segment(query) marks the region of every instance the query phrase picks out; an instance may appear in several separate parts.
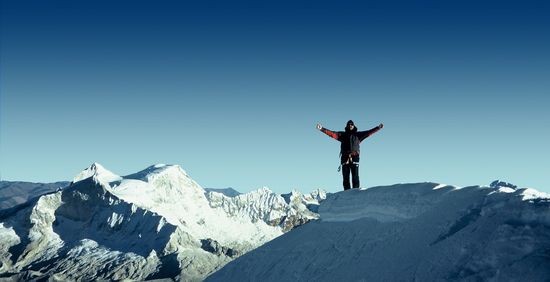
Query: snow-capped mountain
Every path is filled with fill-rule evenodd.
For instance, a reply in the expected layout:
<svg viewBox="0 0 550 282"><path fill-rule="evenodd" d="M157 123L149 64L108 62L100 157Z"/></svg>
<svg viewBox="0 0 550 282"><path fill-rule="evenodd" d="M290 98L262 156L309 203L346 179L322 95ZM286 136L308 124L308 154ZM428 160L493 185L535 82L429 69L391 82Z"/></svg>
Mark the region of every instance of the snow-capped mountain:
<svg viewBox="0 0 550 282"><path fill-rule="evenodd" d="M212 208L223 211L230 216L235 218L246 219L246 221L255 222L262 221L271 226L276 226L281 227L283 231L288 231L295 227L303 224L318 218L318 214L314 213L312 205L318 205L326 196L323 191L314 191L312 194L318 195L323 194L314 200L311 194L303 195L295 190L290 194L281 196L264 187L256 191L232 197L229 197L221 193L209 192L206 195ZM309 210L306 204L310 205Z"/></svg>
<svg viewBox="0 0 550 282"><path fill-rule="evenodd" d="M295 210L292 204L286 203L283 197L265 189L231 198L215 192L206 192L177 165L155 165L137 173L122 177L111 172L95 163L75 177L67 188L41 196L24 205L0 213L0 276L23 280L38 278L50 278L56 280L139 279L175 278L181 280L200 280L233 259L289 230L297 224L302 224L319 216L306 209ZM239 211L235 213L225 207L239 207ZM223 199L221 204L210 199ZM277 211L266 216L265 211ZM290 222L289 218L301 219Z"/></svg>
<svg viewBox="0 0 550 282"><path fill-rule="evenodd" d="M435 183L402 184L327 194L319 189L307 195L296 191L278 196L266 187L249 193L228 196L214 191L207 191L194 181L179 166L158 164L128 176L120 176L95 163L76 176L69 186L33 198L23 204L0 211L0 277L23 281L48 278L55 281L78 280L143 280L169 278L187 281L201 280L222 281L320 281L469 280L499 280L543 281L550 277L550 195L501 181L495 181L488 187L473 186L461 188Z"/></svg>
<svg viewBox="0 0 550 282"><path fill-rule="evenodd" d="M207 281L455 281L547 281L550 276L550 195L526 188L520 189L510 183L495 181L488 187L475 186L462 188L432 183L404 184L359 190L354 189L329 195L319 208L320 220L309 223L283 235L236 259L209 277Z"/></svg>

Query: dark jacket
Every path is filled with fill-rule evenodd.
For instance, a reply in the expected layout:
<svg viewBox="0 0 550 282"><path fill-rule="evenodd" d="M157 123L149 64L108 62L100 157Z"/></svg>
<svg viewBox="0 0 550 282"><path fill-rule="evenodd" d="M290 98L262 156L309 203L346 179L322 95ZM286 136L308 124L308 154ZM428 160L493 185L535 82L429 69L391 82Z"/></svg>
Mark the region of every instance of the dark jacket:
<svg viewBox="0 0 550 282"><path fill-rule="evenodd" d="M341 148L340 152L341 156L341 164L347 163L350 158L354 162L359 162L360 147L360 143L366 138L380 130L380 126L378 126L366 131L358 131L355 126L353 130L349 130L346 126L346 130L344 131L335 132L325 128L321 128L321 131L331 137L341 142Z"/></svg>

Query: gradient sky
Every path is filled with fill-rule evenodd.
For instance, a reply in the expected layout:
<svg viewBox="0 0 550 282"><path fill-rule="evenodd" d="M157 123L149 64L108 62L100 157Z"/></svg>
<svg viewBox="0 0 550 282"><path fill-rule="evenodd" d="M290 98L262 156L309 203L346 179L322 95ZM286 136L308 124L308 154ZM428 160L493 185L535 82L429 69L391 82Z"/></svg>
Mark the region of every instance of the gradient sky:
<svg viewBox="0 0 550 282"><path fill-rule="evenodd" d="M361 187L430 181L461 186L484 184L499 179L549 192L550 158L550 6L548 1L119 1L1 1L0 106L0 168L2 180L51 181L68 180L95 161L119 175L130 174L156 163L178 164L204 187L233 187L243 193L266 185L280 194L295 189L306 192L319 187L331 192L341 191L341 175L337 172L339 143L314 129L318 121L331 130L343 130L347 119L353 119L360 130L370 129L383 121L385 128L361 144Z"/></svg>

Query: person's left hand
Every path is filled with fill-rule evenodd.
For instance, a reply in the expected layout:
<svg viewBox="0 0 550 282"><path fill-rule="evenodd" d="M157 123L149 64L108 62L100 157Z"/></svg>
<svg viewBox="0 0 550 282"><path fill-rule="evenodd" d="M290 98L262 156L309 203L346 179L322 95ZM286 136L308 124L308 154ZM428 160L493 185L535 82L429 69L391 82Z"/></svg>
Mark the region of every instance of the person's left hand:
<svg viewBox="0 0 550 282"><path fill-rule="evenodd" d="M319 131L320 130L322 129L322 125L318 123L316 127Z"/></svg>

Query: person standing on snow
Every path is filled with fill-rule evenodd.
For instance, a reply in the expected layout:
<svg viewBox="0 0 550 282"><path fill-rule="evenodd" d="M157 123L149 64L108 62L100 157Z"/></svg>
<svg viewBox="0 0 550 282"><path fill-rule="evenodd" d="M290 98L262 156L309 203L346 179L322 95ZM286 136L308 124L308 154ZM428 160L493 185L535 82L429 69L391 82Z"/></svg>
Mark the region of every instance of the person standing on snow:
<svg viewBox="0 0 550 282"><path fill-rule="evenodd" d="M321 124L317 124L317 129L329 136L341 142L341 148L340 152L344 191L350 189L350 185L349 176L351 171L353 188L360 188L359 173L359 165L360 143L368 137L383 128L383 124L382 123L376 127L366 131L357 131L353 121L349 119L344 131L335 132L325 128Z"/></svg>

